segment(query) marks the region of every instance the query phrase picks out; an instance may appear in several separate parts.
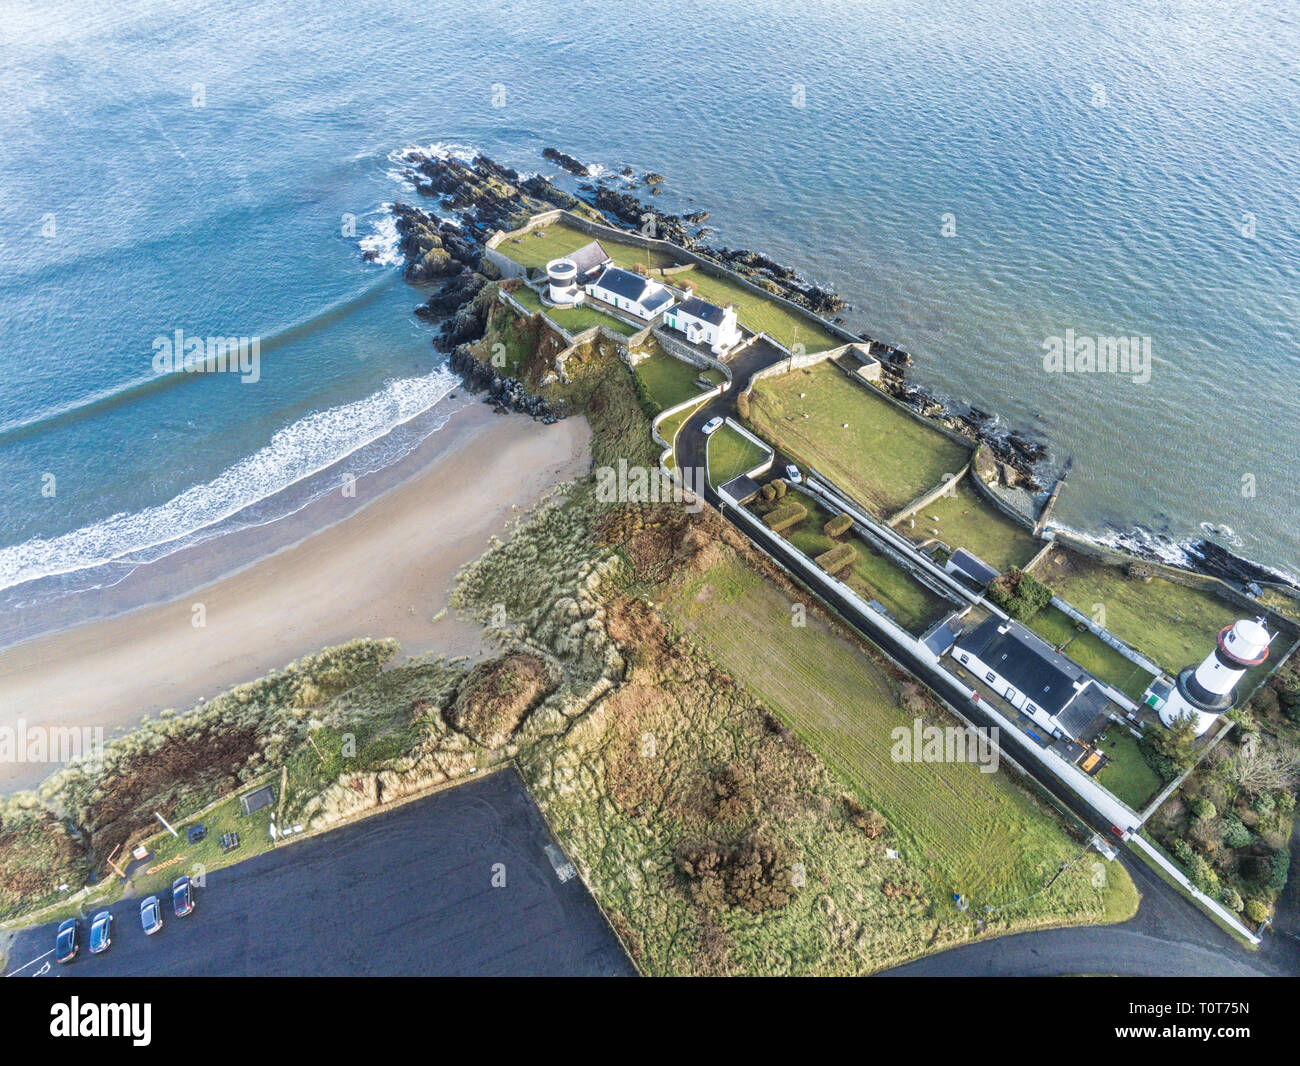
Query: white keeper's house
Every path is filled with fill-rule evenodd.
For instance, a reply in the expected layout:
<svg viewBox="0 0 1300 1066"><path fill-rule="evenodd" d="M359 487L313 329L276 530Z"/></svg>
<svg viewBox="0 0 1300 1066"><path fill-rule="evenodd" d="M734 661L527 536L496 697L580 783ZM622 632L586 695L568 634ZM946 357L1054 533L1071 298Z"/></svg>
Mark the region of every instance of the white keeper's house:
<svg viewBox="0 0 1300 1066"><path fill-rule="evenodd" d="M675 301L671 292L664 286L638 274L615 267L609 266L593 281L583 287L587 294L645 321L650 321L671 307Z"/></svg>
<svg viewBox="0 0 1300 1066"><path fill-rule="evenodd" d="M726 354L741 341L741 335L734 306L720 307L692 295L669 310L664 316L665 325L682 332L690 343L707 345L714 355L721 356Z"/></svg>

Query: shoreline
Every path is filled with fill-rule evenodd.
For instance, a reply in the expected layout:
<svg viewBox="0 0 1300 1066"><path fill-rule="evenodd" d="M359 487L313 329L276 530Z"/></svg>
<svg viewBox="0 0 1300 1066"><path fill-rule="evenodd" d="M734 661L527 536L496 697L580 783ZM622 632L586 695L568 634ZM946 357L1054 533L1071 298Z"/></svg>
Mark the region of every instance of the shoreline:
<svg viewBox="0 0 1300 1066"><path fill-rule="evenodd" d="M229 533L142 566L114 587L74 596L76 619L69 608L44 612L45 628L0 650L0 725L22 718L29 728L102 728L108 736L166 708L181 710L328 646L367 636L398 639L404 658L436 650L440 655L477 657L489 651L479 628L447 609L454 575L555 485L588 472L590 431L584 419L567 419L545 427L522 415L502 415L471 401L401 461L357 479L355 499L335 492L275 522ZM0 794L37 785L57 767L52 763L10 763L0 768ZM30 608L32 626L41 622L43 605ZM203 627L193 624L201 603Z"/></svg>

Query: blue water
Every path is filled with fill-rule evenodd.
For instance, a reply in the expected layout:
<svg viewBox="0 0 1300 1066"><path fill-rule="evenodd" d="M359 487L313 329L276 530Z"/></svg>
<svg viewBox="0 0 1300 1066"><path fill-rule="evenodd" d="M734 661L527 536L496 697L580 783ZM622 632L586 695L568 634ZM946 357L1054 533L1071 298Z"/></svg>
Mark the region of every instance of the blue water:
<svg viewBox="0 0 1300 1066"><path fill-rule="evenodd" d="M1291 474L1300 444L1299 315L1300 16L1279 7L1215 0L1174 0L1143 10L1086 3L874 3L522 3L300 4L272 11L203 3L134 5L129 12L53 4L0 10L0 485L0 594L13 601L114 580L137 562L237 522L265 521L321 486L310 475L347 456L361 469L392 461L438 424L439 400L456 386L411 310L419 299L393 262L363 263L361 247L385 249L385 203L410 193L395 179L397 151L430 143L478 149L523 169L553 173L538 151L553 143L589 162L668 174L664 208L709 207L719 243L762 248L836 288L854 307L849 322L914 353L916 379L1045 437L1056 461L1075 460L1057 518L1101 538L1137 523L1183 541L1211 522L1243 554L1300 574L1300 486ZM155 380L152 341L174 332L261 337L261 379L253 385L223 373ZM1067 331L1152 337L1152 379L1044 373L1042 342Z"/></svg>

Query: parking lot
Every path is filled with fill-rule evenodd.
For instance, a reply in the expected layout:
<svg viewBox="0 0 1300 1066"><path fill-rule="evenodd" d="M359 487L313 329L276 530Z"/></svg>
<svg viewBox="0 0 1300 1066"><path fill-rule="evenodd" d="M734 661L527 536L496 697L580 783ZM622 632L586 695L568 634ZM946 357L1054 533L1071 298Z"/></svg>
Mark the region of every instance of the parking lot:
<svg viewBox="0 0 1300 1066"><path fill-rule="evenodd" d="M634 969L579 877L562 882L543 848L555 842L515 770L506 770L315 838L286 846L208 875L206 887L196 889L196 910L183 920L173 917L169 898L163 900L164 928L150 937L141 930L138 897L113 904L112 946L94 957L85 950L92 911L82 919L79 957L63 967L53 961L56 922L17 933L5 971L22 976L284 976L633 975Z"/></svg>

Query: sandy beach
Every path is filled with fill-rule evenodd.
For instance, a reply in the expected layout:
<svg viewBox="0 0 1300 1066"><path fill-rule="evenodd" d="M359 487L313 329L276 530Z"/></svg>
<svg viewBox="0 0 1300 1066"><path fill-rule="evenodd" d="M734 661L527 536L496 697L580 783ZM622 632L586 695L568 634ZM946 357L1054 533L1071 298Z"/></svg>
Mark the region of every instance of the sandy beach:
<svg viewBox="0 0 1300 1066"><path fill-rule="evenodd" d="M320 648L360 637L396 637L407 654L479 655L486 651L478 628L447 611L451 581L459 567L480 555L488 538L538 501L551 486L587 472L589 431L584 419L569 419L547 427L520 415L499 415L477 402L459 409L412 454L392 467L357 480L355 498L328 497L279 522L218 538L142 568L104 595L85 594L82 616L94 619L26 640L0 651L0 727L21 719L33 726L103 727L105 738L164 708L184 709ZM54 767L19 762L0 766L0 793L35 785ZM192 624L200 603L205 625Z"/></svg>

